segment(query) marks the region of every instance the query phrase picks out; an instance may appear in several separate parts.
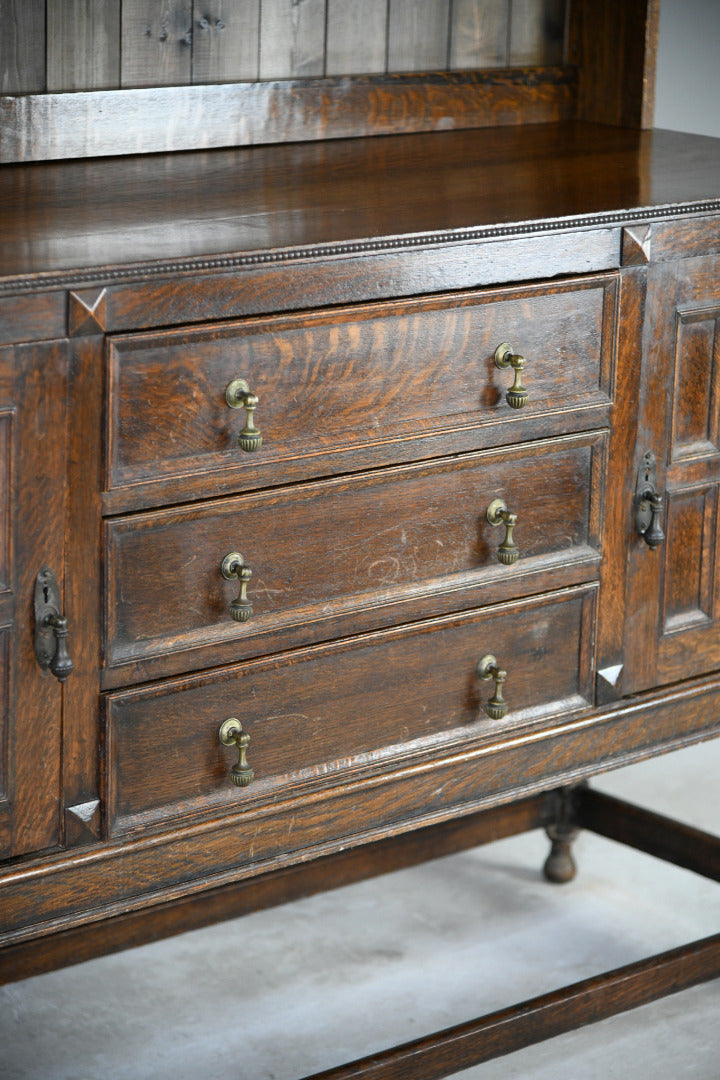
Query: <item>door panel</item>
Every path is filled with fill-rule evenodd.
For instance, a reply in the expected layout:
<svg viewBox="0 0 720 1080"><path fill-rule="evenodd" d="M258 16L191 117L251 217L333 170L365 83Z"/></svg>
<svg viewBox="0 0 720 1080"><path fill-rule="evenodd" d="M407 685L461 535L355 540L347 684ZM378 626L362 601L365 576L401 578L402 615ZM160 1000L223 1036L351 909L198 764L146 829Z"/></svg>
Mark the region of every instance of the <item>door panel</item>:
<svg viewBox="0 0 720 1080"><path fill-rule="evenodd" d="M664 499L662 526L666 540L652 551L640 536L634 537L630 560L629 615L624 692L670 683L720 668L720 598L715 584L718 578L718 494L720 474L720 257L707 257L662 264L651 269L648 282L648 317L644 348L637 464L649 450L657 461L657 486Z"/></svg>
<svg viewBox="0 0 720 1080"><path fill-rule="evenodd" d="M14 856L60 844L61 683L37 664L34 649L33 601L35 578L40 568L51 567L62 583L64 541L67 350L65 343L0 349L0 857Z"/></svg>

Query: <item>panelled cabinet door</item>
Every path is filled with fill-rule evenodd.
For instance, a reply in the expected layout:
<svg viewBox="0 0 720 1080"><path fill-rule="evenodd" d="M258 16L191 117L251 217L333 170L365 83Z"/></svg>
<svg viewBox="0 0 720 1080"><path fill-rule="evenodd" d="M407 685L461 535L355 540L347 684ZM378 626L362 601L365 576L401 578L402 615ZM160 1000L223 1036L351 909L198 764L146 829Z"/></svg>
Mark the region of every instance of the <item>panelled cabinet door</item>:
<svg viewBox="0 0 720 1080"><path fill-rule="evenodd" d="M38 664L35 653L34 598L37 573L47 567L55 573L62 593L64 540L67 361L66 342L0 348L0 659L0 857L5 858L60 844L60 790L62 682Z"/></svg>
<svg viewBox="0 0 720 1080"><path fill-rule="evenodd" d="M655 486L662 503L656 503L656 527L651 546L635 528L630 559L628 625L623 692L632 692L658 684L667 684L720 669L720 520L718 509L720 482L720 257L702 257L661 264L650 269L641 397L641 411L635 467L636 508L642 501L642 489L655 468ZM644 523L651 524L652 515L646 499Z"/></svg>

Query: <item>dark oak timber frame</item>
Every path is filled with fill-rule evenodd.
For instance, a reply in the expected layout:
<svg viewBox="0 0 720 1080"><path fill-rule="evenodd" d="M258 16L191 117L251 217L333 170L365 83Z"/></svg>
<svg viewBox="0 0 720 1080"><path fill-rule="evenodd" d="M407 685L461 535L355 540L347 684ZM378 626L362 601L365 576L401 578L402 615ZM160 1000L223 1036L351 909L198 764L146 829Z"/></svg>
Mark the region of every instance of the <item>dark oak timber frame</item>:
<svg viewBox="0 0 720 1080"><path fill-rule="evenodd" d="M588 1024L596 1022L720 976L720 933L528 1000L511 1007L359 1060L340 1068L323 1071L305 1080L406 1080L439 1080L456 1072ZM587 829L720 882L720 839L583 786L559 793L563 825ZM545 824L552 823L552 805L547 799L540 812L551 813Z"/></svg>
<svg viewBox="0 0 720 1080"><path fill-rule="evenodd" d="M125 76L114 81L56 81L71 49L0 98L0 505L0 651L6 669L0 719L0 959L0 982L10 982L541 827L567 870L570 833L584 828L720 881L720 839L593 791L586 782L603 772L720 735L720 437L714 425L720 369L720 141L651 129L659 0L571 0L560 47L523 67L320 76L311 64L267 81L190 82L151 60L192 44L159 38L140 20L141 49L124 49ZM314 1080L432 1080L720 975L719 934L315 1076ZM490 474L506 499L545 460L556 460L557 493L536 482L519 515L518 536L540 535L511 568L499 564L476 483L451 478ZM74 673L62 687L35 663L28 599L40 567L53 565L69 624ZM230 620L224 580L195 553L231 519L239 550L266 591L291 600L256 601L255 623ZM651 552L634 526L638 467L651 451L661 489L668 473L666 547ZM488 721L488 691L476 681L476 627L509 647L508 715ZM252 739L253 788L237 795L212 712L230 702ZM224 388L250 367L264 452L239 453ZM0 60L22 76L28 55L7 56L15 17L41 60L45 3L12 2L0 17ZM405 535L406 521L418 560L390 581L337 559L322 529L373 565L393 551L384 534ZM492 356L505 341L527 358L528 409L514 410ZM249 519L289 544L274 565L251 566ZM189 594L197 621L165 618L165 594ZM677 492L684 490L692 562L679 542ZM162 575L163 536L171 551L172 591ZM127 74L142 61L165 85ZM321 529L302 504L319 503L324 496ZM562 520L562 545L546 521L548 512ZM444 5L469 19L482 5ZM682 313L690 346L680 362ZM424 4L392 0L406 15Z"/></svg>
<svg viewBox="0 0 720 1080"><path fill-rule="evenodd" d="M12 981L185 931L308 896L459 851L562 821L564 827L588 830L720 883L720 838L581 785L549 792L381 841L205 893L200 899L179 899L148 911L116 916L102 923L60 932L52 937L4 949L0 962L0 983ZM436 1080L472 1066L720 977L720 933L581 981L456 1026L307 1078L313 1080Z"/></svg>
<svg viewBox="0 0 720 1080"><path fill-rule="evenodd" d="M577 78L575 68L555 67L493 71L341 77L270 82L0 97L0 163L226 147L325 139L352 138L371 133L379 135L557 121L572 118Z"/></svg>

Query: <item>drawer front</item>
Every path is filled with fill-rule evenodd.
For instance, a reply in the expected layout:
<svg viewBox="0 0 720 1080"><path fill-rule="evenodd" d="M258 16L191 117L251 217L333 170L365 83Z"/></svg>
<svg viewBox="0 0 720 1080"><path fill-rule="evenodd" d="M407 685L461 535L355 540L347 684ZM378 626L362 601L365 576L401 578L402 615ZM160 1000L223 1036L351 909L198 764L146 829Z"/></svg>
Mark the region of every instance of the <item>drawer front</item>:
<svg viewBox="0 0 720 1080"><path fill-rule="evenodd" d="M221 500L197 507L162 511L115 519L107 524L107 656L110 667L154 661L153 674L171 672L172 655L182 653L183 671L218 662L215 649L223 642L235 647L228 661L279 646L270 635L292 628L294 645L330 636L339 629L334 621L354 613L376 625L409 618L401 606L439 591L452 592L506 579L579 558L598 558L606 433L592 432L448 459ZM234 622L229 609L241 590L237 580L223 578L222 561L236 551L253 573L245 592L253 610L247 622ZM512 535L520 554L514 565L500 563L497 551L507 536L505 526L488 522L487 509L499 498L518 519ZM477 597L461 606L477 606Z"/></svg>
<svg viewBox="0 0 720 1080"><path fill-rule="evenodd" d="M212 675L197 676L107 696L108 823L112 837L177 819L217 812L237 812L244 805L307 794L319 784L337 784L360 771L387 770L408 760L446 755L469 741L495 742L500 735L521 725L543 724L590 704L596 586L590 585L433 620L241 664ZM250 739L247 761L256 775L250 787L235 788L228 777L238 751L219 744L219 727L229 717L238 717ZM476 665L489 652L508 673L504 692L509 710L504 719L490 719L484 710L495 684L479 679Z"/></svg>
<svg viewBox="0 0 720 1080"><path fill-rule="evenodd" d="M210 493L274 483L353 468L353 452L361 465L430 455L417 446L398 444L399 439L421 440L489 426L483 445L529 437L522 429L540 417L553 417L554 431L562 431L567 410L606 405L610 399L617 281L613 274L566 283L341 309L326 313L256 320L167 333L115 337L109 345L108 488L135 488L139 504L154 484L164 483L164 498L180 501L197 488L200 473ZM264 440L260 449L248 453L238 447L237 436L246 423L246 410L229 408L225 398L226 387L241 378L260 402L253 416ZM530 396L524 409L512 409L505 400L513 372L495 367L494 352L505 341L528 360L523 378ZM496 426L509 423L512 430L501 435Z"/></svg>

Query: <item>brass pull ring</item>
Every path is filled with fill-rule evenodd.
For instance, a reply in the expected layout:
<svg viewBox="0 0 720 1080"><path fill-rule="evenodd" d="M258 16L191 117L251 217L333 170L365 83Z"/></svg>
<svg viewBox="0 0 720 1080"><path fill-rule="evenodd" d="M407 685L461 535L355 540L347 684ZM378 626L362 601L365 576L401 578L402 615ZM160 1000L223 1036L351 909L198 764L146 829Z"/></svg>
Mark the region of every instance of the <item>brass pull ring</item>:
<svg viewBox="0 0 720 1080"><path fill-rule="evenodd" d="M243 731L241 722L235 718L229 718L221 725L218 735L220 742L226 746L236 745L238 749L238 760L229 772L233 784L239 787L246 787L254 780L254 771L247 761L247 748L251 737Z"/></svg>
<svg viewBox="0 0 720 1080"><path fill-rule="evenodd" d="M502 688L507 676L507 672L499 667L495 655L487 654L478 662L477 671L481 679L486 680L494 679L495 687L492 697L486 702L485 709L487 715L493 719L501 719L506 715L508 708L507 703L503 697Z"/></svg>
<svg viewBox="0 0 720 1080"><path fill-rule="evenodd" d="M514 352L510 343L504 342L497 347L494 356L495 366L501 369L511 367L514 372L514 380L512 386L506 391L506 402L513 408L518 409L524 407L528 400L528 391L522 384L522 372L526 364L526 358Z"/></svg>
<svg viewBox="0 0 720 1080"><path fill-rule="evenodd" d="M492 526L504 525L506 530L504 537L496 552L497 558L500 563L507 565L511 565L516 562L519 556L519 550L513 539L513 530L517 522L517 515L508 511L507 505L503 499L497 498L490 503L487 510L487 519Z"/></svg>
<svg viewBox="0 0 720 1080"><path fill-rule="evenodd" d="M221 566L222 577L226 580L238 580L240 584L240 590L238 596L229 606L229 613L235 622L247 622L253 613L252 601L247 598L247 586L253 572L244 563L242 555L237 552L232 552L225 556Z"/></svg>
<svg viewBox="0 0 720 1080"><path fill-rule="evenodd" d="M260 431L254 424L254 413L259 403L257 396L251 392L248 383L244 380L240 378L231 381L225 390L225 401L232 409L244 408L246 412L246 425L238 434L238 444L241 449L247 452L257 451L262 445L262 436Z"/></svg>

